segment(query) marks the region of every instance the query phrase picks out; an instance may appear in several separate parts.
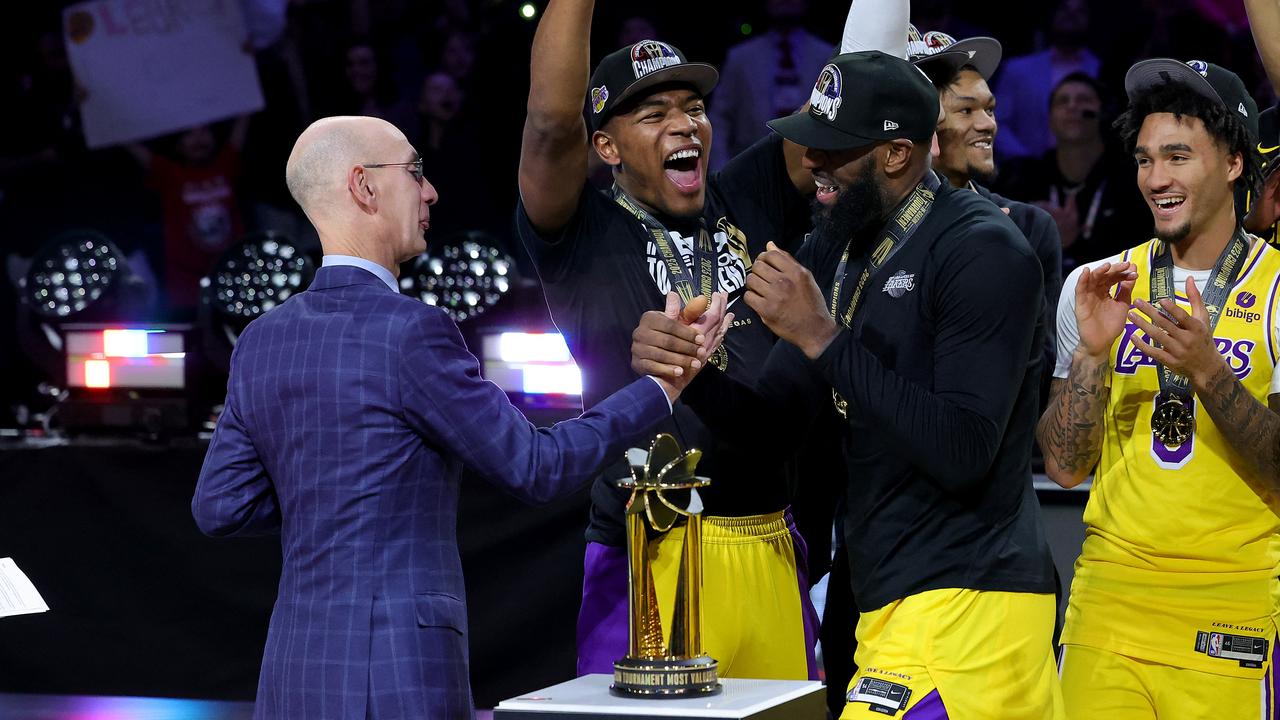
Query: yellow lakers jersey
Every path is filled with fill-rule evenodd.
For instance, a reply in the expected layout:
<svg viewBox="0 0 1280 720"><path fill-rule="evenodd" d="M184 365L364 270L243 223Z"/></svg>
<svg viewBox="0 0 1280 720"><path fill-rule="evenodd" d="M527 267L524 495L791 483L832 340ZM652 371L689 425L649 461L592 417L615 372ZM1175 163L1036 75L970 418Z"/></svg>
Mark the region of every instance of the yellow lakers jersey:
<svg viewBox="0 0 1280 720"><path fill-rule="evenodd" d="M1133 336L1142 332L1130 321L1113 345L1110 395L1104 415L1104 438L1088 504L1085 509L1086 537L1076 567L1062 643L1091 646L1146 660L1223 675L1261 678L1276 638L1277 610L1280 606L1280 520L1241 479L1254 471L1229 446L1197 398L1194 436L1180 447L1167 447L1153 437L1150 420L1159 387L1157 364L1133 345ZM1218 350L1248 392L1265 404L1280 345L1272 329L1277 311L1280 251L1254 238L1246 263L1229 295L1213 333ZM1138 270L1132 297L1149 299L1152 252L1158 241L1152 240L1123 254ZM1181 285L1177 286L1177 302L1190 312Z"/></svg>

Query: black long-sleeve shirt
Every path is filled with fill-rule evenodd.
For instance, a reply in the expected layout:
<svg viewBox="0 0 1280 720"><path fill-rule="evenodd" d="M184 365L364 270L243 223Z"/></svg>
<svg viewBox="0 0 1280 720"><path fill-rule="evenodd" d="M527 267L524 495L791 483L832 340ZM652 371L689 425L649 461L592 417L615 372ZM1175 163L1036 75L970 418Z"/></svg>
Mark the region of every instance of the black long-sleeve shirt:
<svg viewBox="0 0 1280 720"><path fill-rule="evenodd" d="M753 439L762 454L788 453L805 434L822 403L830 403L832 387L848 401L846 538L853 587L859 608L870 609L930 589L959 587L983 590L1054 592L1052 563L1031 481L1030 455L1042 358L1042 283L1039 262L1018 229L990 202L967 190L943 189L913 237L866 286L854 331L842 331L821 356L812 362L790 343L776 344L754 390L709 369L693 382L683 397L714 429ZM828 268L814 274L829 295L833 275Z"/></svg>

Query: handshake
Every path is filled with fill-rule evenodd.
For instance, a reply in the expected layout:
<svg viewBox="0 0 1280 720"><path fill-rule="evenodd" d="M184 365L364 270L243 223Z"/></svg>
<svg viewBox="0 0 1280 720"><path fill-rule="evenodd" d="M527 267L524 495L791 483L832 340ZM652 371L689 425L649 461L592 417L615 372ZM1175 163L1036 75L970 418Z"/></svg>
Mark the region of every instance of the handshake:
<svg viewBox="0 0 1280 720"><path fill-rule="evenodd" d="M655 377L673 401L696 375L719 346L734 316L725 312L727 302L726 293L716 292L709 301L703 296L696 297L681 310L678 295L669 292L665 310L646 312L633 334L632 369L639 374ZM811 360L820 356L839 333L839 327L828 312L823 294L809 271L791 255L769 242L766 251L758 255L747 278L743 300L779 339L792 343Z"/></svg>
<svg viewBox="0 0 1280 720"><path fill-rule="evenodd" d="M679 296L673 292L667 294L665 310L645 312L633 334L632 351L632 368L637 374L650 376L658 381L673 402L704 366L723 341L724 336L734 317L733 313L726 313L727 297L724 292L714 292L710 300L701 294L681 308Z"/></svg>

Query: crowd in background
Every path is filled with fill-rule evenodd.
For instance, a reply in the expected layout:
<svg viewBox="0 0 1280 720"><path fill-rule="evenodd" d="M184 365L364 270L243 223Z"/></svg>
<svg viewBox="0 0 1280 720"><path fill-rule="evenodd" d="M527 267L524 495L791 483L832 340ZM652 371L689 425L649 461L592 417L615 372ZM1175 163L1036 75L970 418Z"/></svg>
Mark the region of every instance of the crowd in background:
<svg viewBox="0 0 1280 720"><path fill-rule="evenodd" d="M181 319L193 315L198 277L247 231L276 230L315 250L316 238L285 189L283 167L294 137L315 118L335 114L374 115L400 126L424 158L425 173L442 197L432 214L432 237L438 241L457 231L480 229L493 233L519 261L522 252L509 241L519 145L528 85L528 54L540 4L498 0L241 0L247 26L246 50L255 57L266 105L260 112L129 146L87 150L80 129L81 89L68 65L58 2L14 10L0 54L0 219L8 281L20 274L21 260L64 229L90 227L102 232L150 271L161 291L155 319ZM1138 58L1167 56L1216 62L1241 74L1263 108L1275 102L1250 38L1240 0L1062 0L1052 4L1009 3L993 13L989 4L920 0L912 4L912 19L919 31L940 30L959 38L988 34L1002 41L1005 58L991 82L998 103L990 126L1000 167L992 187L1011 198L1039 204L1053 215L1062 236L1065 269L1124 249L1150 234L1150 216L1133 183L1133 162L1119 149L1109 122L1123 106L1122 73ZM712 169L767 132L763 122L800 106L836 42L845 5L789 0L686 2L656 0L642 5L610 3L597 12L592 38L593 62L610 50L646 37L664 39L721 68L721 84L709 99L714 131ZM16 298L12 281L0 287L0 338L9 333ZM195 182L202 191L180 193Z"/></svg>

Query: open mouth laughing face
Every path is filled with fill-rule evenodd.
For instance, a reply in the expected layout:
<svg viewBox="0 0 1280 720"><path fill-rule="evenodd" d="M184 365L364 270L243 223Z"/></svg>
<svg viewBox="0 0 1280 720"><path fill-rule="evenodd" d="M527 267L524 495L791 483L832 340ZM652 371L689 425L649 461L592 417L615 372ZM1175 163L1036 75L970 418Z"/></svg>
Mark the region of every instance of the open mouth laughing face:
<svg viewBox="0 0 1280 720"><path fill-rule="evenodd" d="M641 203L670 217L692 217L701 213L705 198L705 187L712 133L702 97L693 89L677 86L660 86L657 90L622 107L592 139L601 158L616 169L619 184Z"/></svg>

